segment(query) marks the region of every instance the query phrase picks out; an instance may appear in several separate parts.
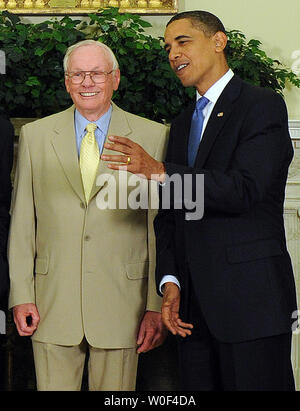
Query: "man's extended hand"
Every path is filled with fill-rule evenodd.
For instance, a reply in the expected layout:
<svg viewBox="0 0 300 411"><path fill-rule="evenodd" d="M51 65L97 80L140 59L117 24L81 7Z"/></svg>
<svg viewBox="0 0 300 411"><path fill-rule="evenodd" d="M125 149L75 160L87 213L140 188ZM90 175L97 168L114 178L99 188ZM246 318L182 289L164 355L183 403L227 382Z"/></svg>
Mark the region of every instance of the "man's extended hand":
<svg viewBox="0 0 300 411"><path fill-rule="evenodd" d="M171 282L167 282L164 286L164 290L162 308L162 318L163 322L169 331L174 335L179 335L182 337L186 337L187 335L191 335L192 324L184 323L179 317L180 295L180 289L176 284Z"/></svg>
<svg viewBox="0 0 300 411"><path fill-rule="evenodd" d="M141 323L137 340L137 344L139 345L137 352L139 353L146 352L152 349L157 347L163 343L167 335L167 331L162 322L161 315L159 312L147 311L144 316Z"/></svg>
<svg viewBox="0 0 300 411"><path fill-rule="evenodd" d="M38 311L36 305L31 303L23 304L17 305L13 307L13 311L14 321L16 325L18 332L20 336L30 336L34 333L38 326L40 319Z"/></svg>
<svg viewBox="0 0 300 411"><path fill-rule="evenodd" d="M124 170L140 176L149 180L154 180L163 182L165 178L165 169L163 163L158 161L153 158L138 144L125 137L113 136L109 136L109 140L113 143L105 143L103 147L123 154L119 155L101 155L101 160L109 162L108 167L115 170Z"/></svg>

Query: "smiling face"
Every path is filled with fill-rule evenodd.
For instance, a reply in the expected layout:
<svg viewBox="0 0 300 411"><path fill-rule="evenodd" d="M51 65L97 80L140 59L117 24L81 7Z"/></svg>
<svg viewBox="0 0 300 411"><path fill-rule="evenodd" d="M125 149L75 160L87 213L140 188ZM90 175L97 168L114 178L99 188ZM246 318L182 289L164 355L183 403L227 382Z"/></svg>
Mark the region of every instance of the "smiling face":
<svg viewBox="0 0 300 411"><path fill-rule="evenodd" d="M172 22L167 27L165 33L165 48L168 54L170 64L177 76L185 87L195 86L201 95L202 95L220 78L227 72L228 68L225 56L223 51L227 42L227 38L225 34L220 32L210 36L205 35L203 31L193 25L189 19L181 19Z"/></svg>
<svg viewBox="0 0 300 411"><path fill-rule="evenodd" d="M115 71L107 75L104 83L97 84L92 81L90 76L86 76L84 80L81 84L73 84L70 78L66 76L65 79L65 86L72 99L74 104L78 110L84 117L90 121L95 121L103 115L109 109L113 92L118 89L120 78L120 74L119 70L115 70ZM77 48L70 55L68 63L68 72L91 71L98 71L111 72L113 64L107 51L95 45L86 45Z"/></svg>

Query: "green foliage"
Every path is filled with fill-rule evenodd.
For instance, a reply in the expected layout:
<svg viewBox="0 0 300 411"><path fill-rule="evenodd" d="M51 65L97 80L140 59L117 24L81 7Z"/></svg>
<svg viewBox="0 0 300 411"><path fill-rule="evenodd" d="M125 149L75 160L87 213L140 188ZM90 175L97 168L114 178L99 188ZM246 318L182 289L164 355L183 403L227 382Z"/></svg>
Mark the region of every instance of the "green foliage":
<svg viewBox="0 0 300 411"><path fill-rule="evenodd" d="M5 12L0 13L0 49L6 53L6 74L1 76L0 93L0 111L4 111L11 117L40 117L60 111L68 107L72 103L64 88L63 58L67 47L83 39L90 38L102 41L114 51L120 64L121 74L120 86L114 97L114 101L125 110L159 121L169 121L177 115L186 104L195 96L194 89L184 89L171 69L161 40L146 34L145 29L152 26L138 15L128 14L120 14L116 8L102 9L99 14L90 14L88 21L73 20L67 16L60 19L51 19L38 24L23 24L18 16ZM272 88L282 94L287 81L300 88L300 79L288 69L284 68L279 62L268 57L260 48L260 42L252 39L247 43L243 34L235 30L229 33L228 56L229 64L237 74L250 83Z"/></svg>
<svg viewBox="0 0 300 411"><path fill-rule="evenodd" d="M100 15L89 15L90 23L83 30L87 32L87 37L102 41L113 50L119 62L121 73L121 80L119 88L114 97L114 101L125 110L159 121L165 120L169 121L182 109L182 105L190 102L191 90L184 89L171 69L161 40L145 34L145 28L151 27L151 24L143 20L140 16L131 14L119 14L116 8L103 11Z"/></svg>
<svg viewBox="0 0 300 411"><path fill-rule="evenodd" d="M65 51L72 44L85 38L84 34L75 27L81 22L65 17L61 20L46 21L38 24L23 24L18 16L10 14L5 11L0 14L0 49L6 52L6 74L1 76L0 95L0 110L6 112L12 117L38 117L56 112L70 104L69 96L64 89L64 79L62 62Z"/></svg>
<svg viewBox="0 0 300 411"><path fill-rule="evenodd" d="M266 54L260 47L262 43L258 40L252 39L247 42L244 34L237 30L233 30L226 33L228 37L227 56L228 62L233 71L246 81L252 84L270 88L283 95L283 91L286 86L287 82L299 88L300 86L300 78L290 70L282 65L278 60L274 60L266 55Z"/></svg>

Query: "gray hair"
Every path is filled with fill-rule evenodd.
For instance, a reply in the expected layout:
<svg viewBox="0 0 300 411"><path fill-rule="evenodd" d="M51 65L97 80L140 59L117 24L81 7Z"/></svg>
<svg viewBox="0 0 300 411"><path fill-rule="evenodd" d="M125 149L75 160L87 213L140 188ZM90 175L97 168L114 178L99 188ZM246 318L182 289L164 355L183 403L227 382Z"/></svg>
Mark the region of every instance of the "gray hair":
<svg viewBox="0 0 300 411"><path fill-rule="evenodd" d="M77 48L85 46L94 45L101 48L103 50L105 50L108 54L113 65L112 70L115 70L119 68L119 65L117 60L112 50L106 45L105 44L98 41L93 40L89 39L91 40L84 40L77 43L69 47L66 52L64 58L63 62L64 72L66 73L68 70L68 65L70 56Z"/></svg>

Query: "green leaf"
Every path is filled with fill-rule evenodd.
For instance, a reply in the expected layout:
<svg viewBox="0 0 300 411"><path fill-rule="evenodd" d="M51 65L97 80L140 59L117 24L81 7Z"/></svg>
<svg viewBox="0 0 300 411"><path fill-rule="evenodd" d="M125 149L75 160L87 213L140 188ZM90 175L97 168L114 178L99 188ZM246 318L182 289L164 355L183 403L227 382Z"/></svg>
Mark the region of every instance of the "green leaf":
<svg viewBox="0 0 300 411"><path fill-rule="evenodd" d="M54 31L53 33L53 37L59 42L61 42L63 38L61 33L58 31Z"/></svg>
<svg viewBox="0 0 300 411"><path fill-rule="evenodd" d="M24 83L29 86L39 85L41 84L37 77L33 76L29 77L27 81Z"/></svg>
<svg viewBox="0 0 300 411"><path fill-rule="evenodd" d="M34 53L36 56L42 56L45 52L45 50L41 48L37 48Z"/></svg>

